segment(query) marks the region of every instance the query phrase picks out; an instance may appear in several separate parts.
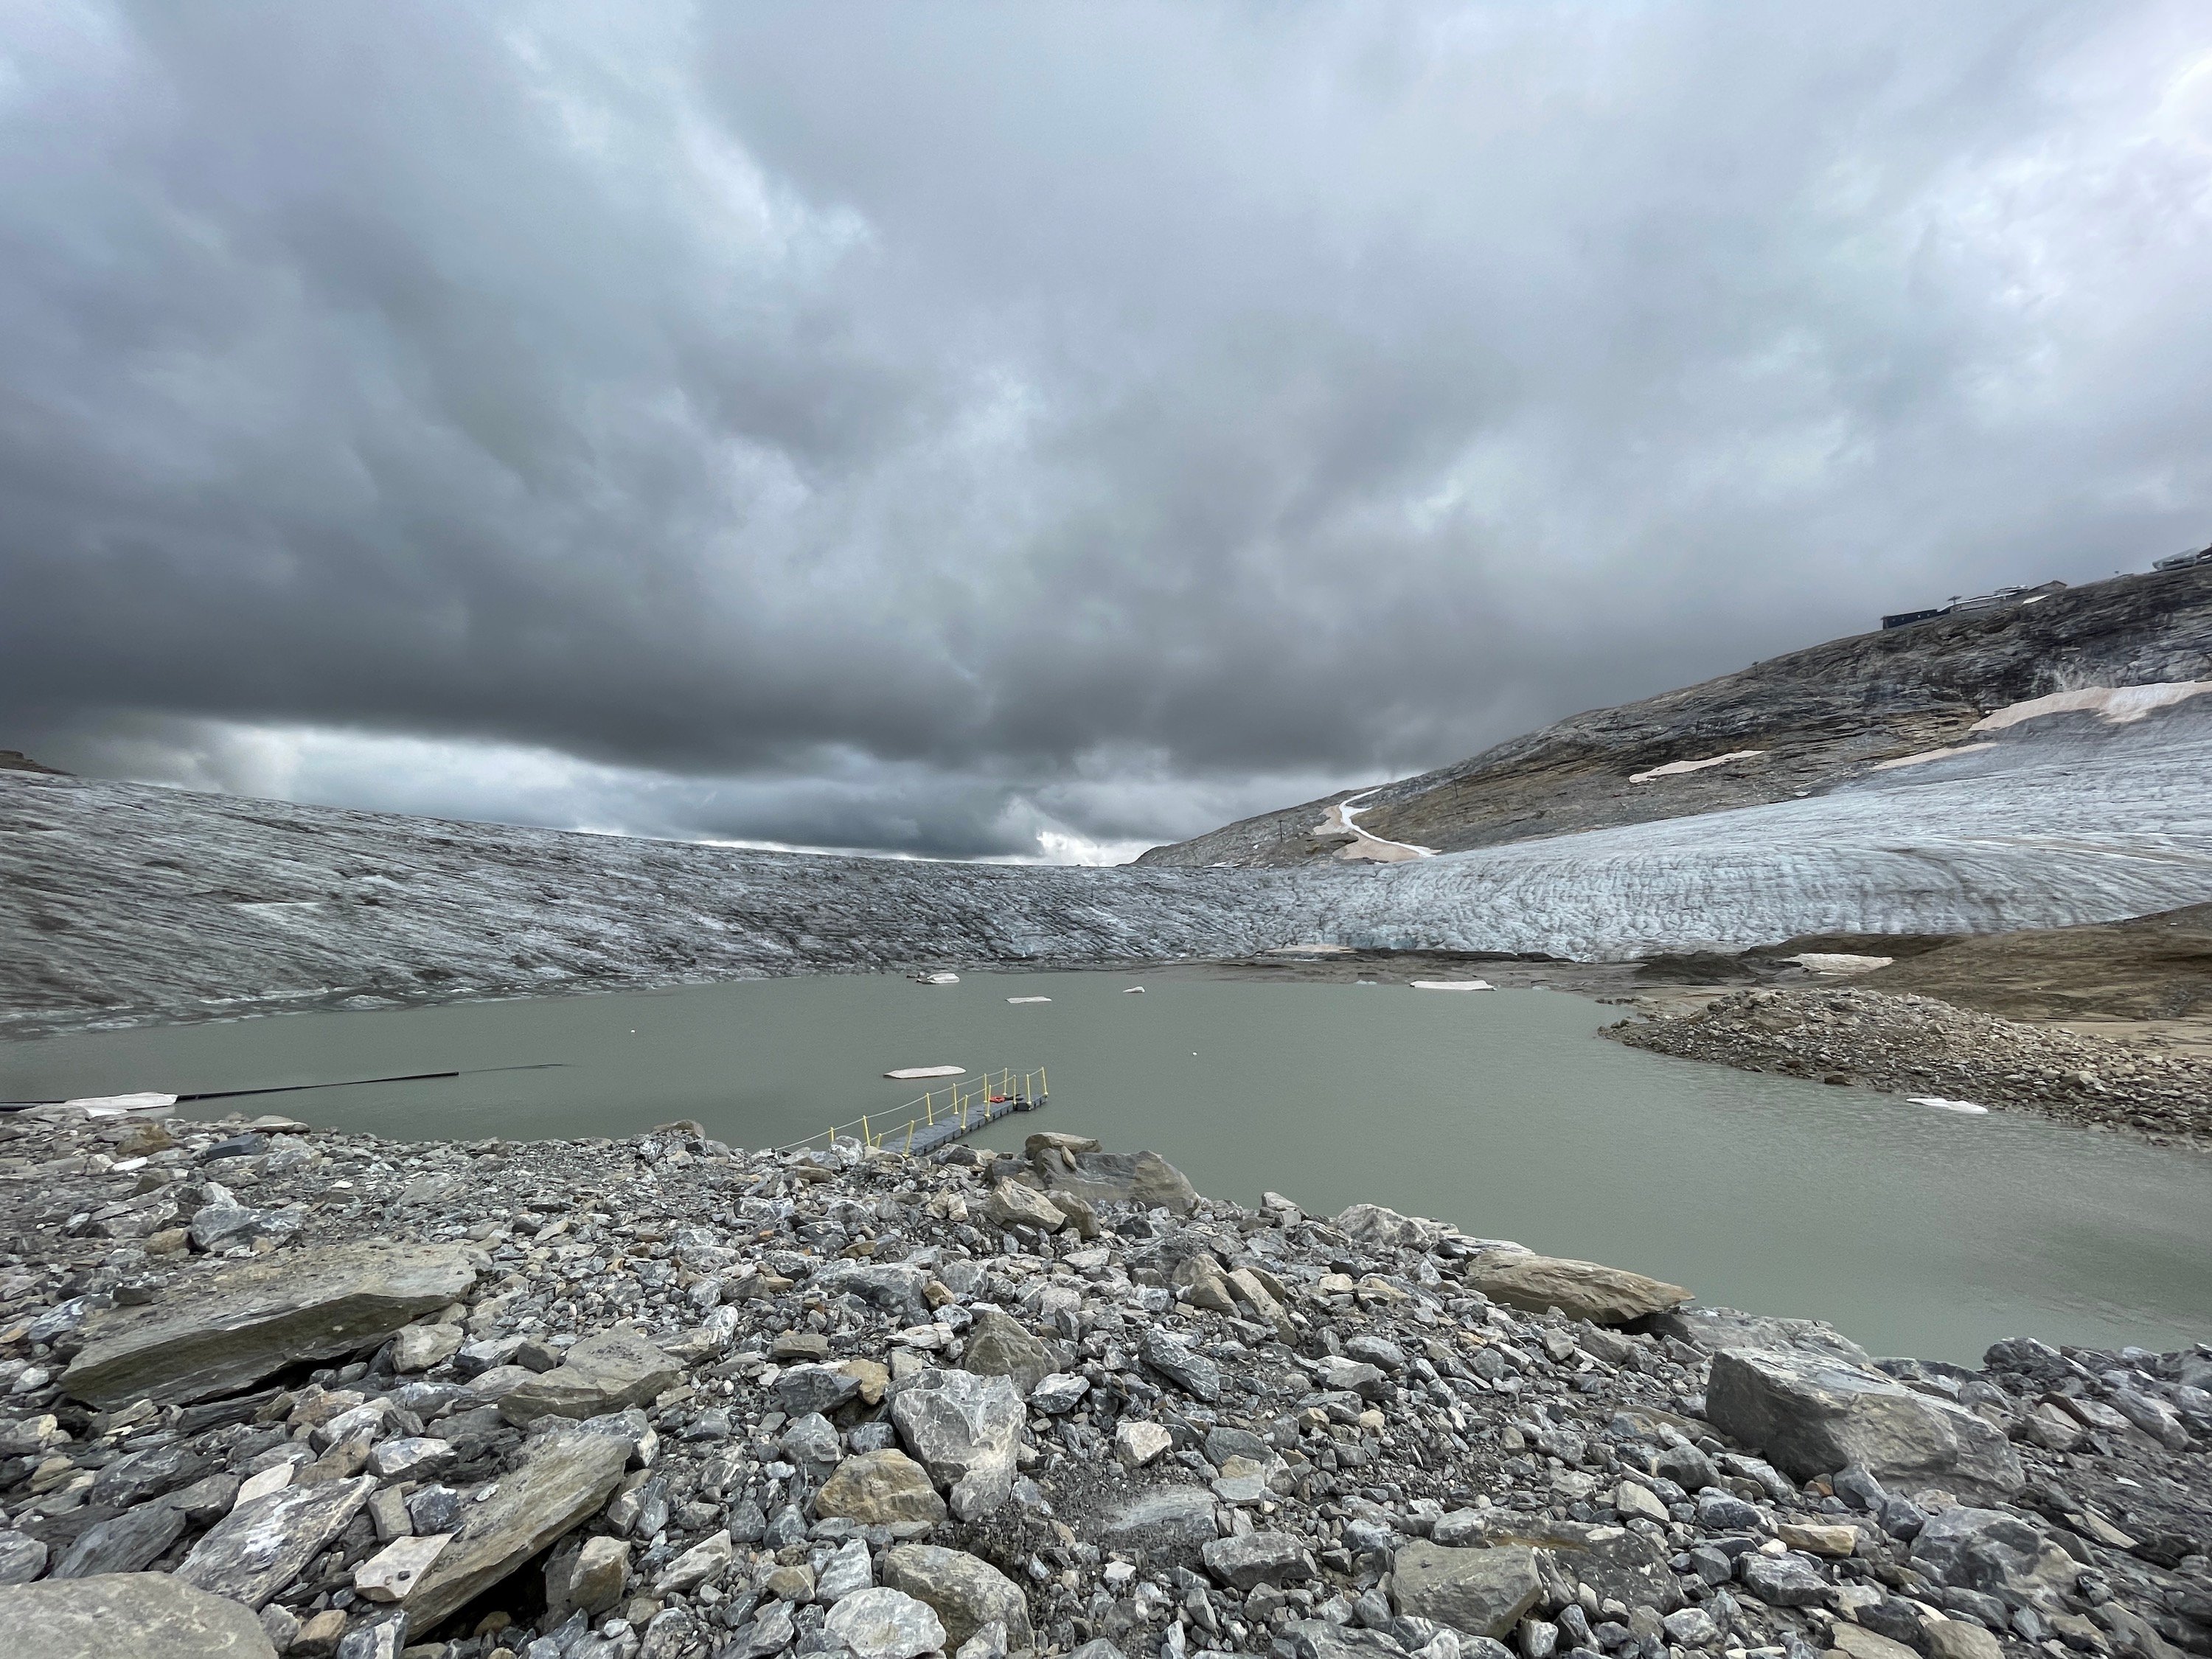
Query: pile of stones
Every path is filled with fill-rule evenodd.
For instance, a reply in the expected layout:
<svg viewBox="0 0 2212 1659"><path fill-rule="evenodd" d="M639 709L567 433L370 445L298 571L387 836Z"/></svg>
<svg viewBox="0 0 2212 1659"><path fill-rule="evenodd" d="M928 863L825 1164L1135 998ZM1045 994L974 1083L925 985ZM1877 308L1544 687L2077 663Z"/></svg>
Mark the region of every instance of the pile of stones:
<svg viewBox="0 0 2212 1659"><path fill-rule="evenodd" d="M2155 1042L2123 1042L1966 1010L1935 999L1851 988L1794 990L1757 989L1732 994L1686 1016L1626 1020L1607 1032L1632 1047L1735 1066L2021 1109L2080 1124L2133 1130L2156 1140L2212 1145L2212 1059L2162 1049Z"/></svg>
<svg viewBox="0 0 2212 1659"><path fill-rule="evenodd" d="M1827 1326L1695 1306L1684 1288L1362 1205L1325 1219L1273 1193L1255 1209L1202 1197L1163 1158L1040 1133L1016 1157L957 1147L925 1162L857 1146L782 1155L732 1150L683 1123L630 1140L405 1144L270 1119L203 1125L45 1108L0 1127L0 1627L21 1653L442 1659L993 1659L1268 1654L1285 1659L1967 1659L2212 1654L2212 1349L2155 1356L2002 1343L1982 1369L1870 1358Z"/></svg>

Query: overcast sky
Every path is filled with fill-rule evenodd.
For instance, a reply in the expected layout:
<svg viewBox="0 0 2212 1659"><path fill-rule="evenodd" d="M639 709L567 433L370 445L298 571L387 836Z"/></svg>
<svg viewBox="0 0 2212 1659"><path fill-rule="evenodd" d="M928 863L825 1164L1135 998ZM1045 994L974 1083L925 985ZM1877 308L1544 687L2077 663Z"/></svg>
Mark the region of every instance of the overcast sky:
<svg viewBox="0 0 2212 1659"><path fill-rule="evenodd" d="M1680 3L784 5L0 2L0 743L74 770L343 804L663 835L962 856L1115 857L1255 811L1450 761L1568 712L1650 694L1996 582L2101 577L2212 537L2212 9L2201 1L1863 0L1847 6Z"/></svg>

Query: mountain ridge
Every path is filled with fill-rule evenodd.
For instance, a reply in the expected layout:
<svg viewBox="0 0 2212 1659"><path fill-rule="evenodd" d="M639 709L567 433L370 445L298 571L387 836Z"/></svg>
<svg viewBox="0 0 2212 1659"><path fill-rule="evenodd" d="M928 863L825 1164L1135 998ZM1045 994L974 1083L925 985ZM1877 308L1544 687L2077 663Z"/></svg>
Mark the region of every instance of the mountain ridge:
<svg viewBox="0 0 2212 1659"><path fill-rule="evenodd" d="M1679 817L1810 795L1866 776L1875 767L1953 744L1993 710L2080 686L2212 679L2212 567L2203 566L2087 583L2026 605L1948 617L1824 642L1632 703L1581 712L1456 763L1366 790L1349 790L1235 822L1194 838L1149 849L1134 862L1149 866L1288 866L1321 859L1372 859L1378 850L1343 826L1340 807L1352 800L1364 836L1446 853ZM1656 769L1736 757L1693 770L1636 781Z"/></svg>

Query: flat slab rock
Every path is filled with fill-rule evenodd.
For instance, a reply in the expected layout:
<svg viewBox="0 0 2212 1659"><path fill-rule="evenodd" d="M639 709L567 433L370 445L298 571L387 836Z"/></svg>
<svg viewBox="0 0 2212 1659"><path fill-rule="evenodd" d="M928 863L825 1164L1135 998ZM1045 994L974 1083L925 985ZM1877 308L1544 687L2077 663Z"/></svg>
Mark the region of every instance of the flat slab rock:
<svg viewBox="0 0 2212 1659"><path fill-rule="evenodd" d="M606 1331L583 1339L568 1349L561 1364L502 1395L498 1401L499 1413L509 1422L524 1426L546 1415L581 1419L646 1405L676 1382L682 1373L677 1362L642 1335L626 1331Z"/></svg>
<svg viewBox="0 0 2212 1659"><path fill-rule="evenodd" d="M608 1500L621 1480L634 1446L628 1437L584 1427L558 1429L533 1442L521 1467L501 1477L489 1496L467 1505L461 1523L446 1546L400 1601L414 1628L427 1630L580 1525Z"/></svg>
<svg viewBox="0 0 2212 1659"><path fill-rule="evenodd" d="M295 1251L226 1270L186 1295L170 1295L149 1308L106 1310L87 1322L85 1344L60 1380L67 1394L95 1407L112 1407L145 1398L158 1405L192 1402L244 1390L268 1376L298 1362L331 1359L375 1346L410 1322L465 1297L477 1275L466 1251L459 1246L395 1243L380 1241Z"/></svg>
<svg viewBox="0 0 2212 1659"><path fill-rule="evenodd" d="M375 1490L375 1479L366 1476L355 1480L289 1486L240 1504L197 1543L177 1570L177 1577L185 1583L257 1609L291 1583L330 1542L339 1535Z"/></svg>
<svg viewBox="0 0 2212 1659"><path fill-rule="evenodd" d="M1534 1549L1522 1547L1453 1548L1416 1539L1397 1552L1394 1577L1395 1592L1400 1612L1447 1625L1468 1634L1504 1639L1538 1601L1542 1589Z"/></svg>
<svg viewBox="0 0 2212 1659"><path fill-rule="evenodd" d="M1723 1349L1712 1358L1707 1390L1707 1417L1720 1431L1756 1450L1791 1477L1803 1481L1857 1463L1893 1491L1936 1485L1976 1502L2003 1500L2019 1489L2026 1480L2018 1455L2002 1431L1965 1407L1911 1390L1880 1373L1797 1350Z"/></svg>
<svg viewBox="0 0 2212 1659"><path fill-rule="evenodd" d="M1672 1310L1691 1299L1689 1290L1635 1273L1583 1261L1517 1252L1485 1252L1471 1263L1465 1276L1468 1286L1507 1306L1538 1314L1556 1305L1571 1319L1584 1319L1599 1325L1619 1325Z"/></svg>
<svg viewBox="0 0 2212 1659"><path fill-rule="evenodd" d="M130 1573L0 1588L0 1630L5 1630L7 1650L44 1659L275 1659L275 1650L252 1612L237 1601L198 1589L164 1573Z"/></svg>

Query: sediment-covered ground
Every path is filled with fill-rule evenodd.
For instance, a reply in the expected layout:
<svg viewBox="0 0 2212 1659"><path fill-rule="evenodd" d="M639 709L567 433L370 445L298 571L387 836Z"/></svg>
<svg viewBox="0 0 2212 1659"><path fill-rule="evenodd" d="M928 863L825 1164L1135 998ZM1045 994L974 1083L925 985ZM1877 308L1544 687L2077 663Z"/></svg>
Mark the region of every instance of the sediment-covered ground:
<svg viewBox="0 0 2212 1659"><path fill-rule="evenodd" d="M1628 1272L1541 1257L1366 1205L1323 1220L1271 1194L1259 1211L1199 1197L1164 1161L1042 1134L1023 1158L735 1152L678 1124L628 1142L401 1144L269 1120L206 1126L48 1109L10 1121L0 1158L0 1624L25 1653L59 1654L97 1618L164 1656L339 1655L339 1659L729 1659L1267 1653L1289 1659L1686 1659L2212 1654L2212 1347L2162 1355L1999 1344L1982 1370L1869 1358L1826 1326L1682 1306L1687 1293Z"/></svg>
<svg viewBox="0 0 2212 1659"><path fill-rule="evenodd" d="M2212 1146L2212 1058L2169 1049L2160 1036L2126 1043L1966 1010L1933 998L1835 986L1798 989L1765 988L1732 993L1687 1014L1623 1021L1607 1033L1631 1046L1680 1057L2035 1113L2071 1122Z"/></svg>

